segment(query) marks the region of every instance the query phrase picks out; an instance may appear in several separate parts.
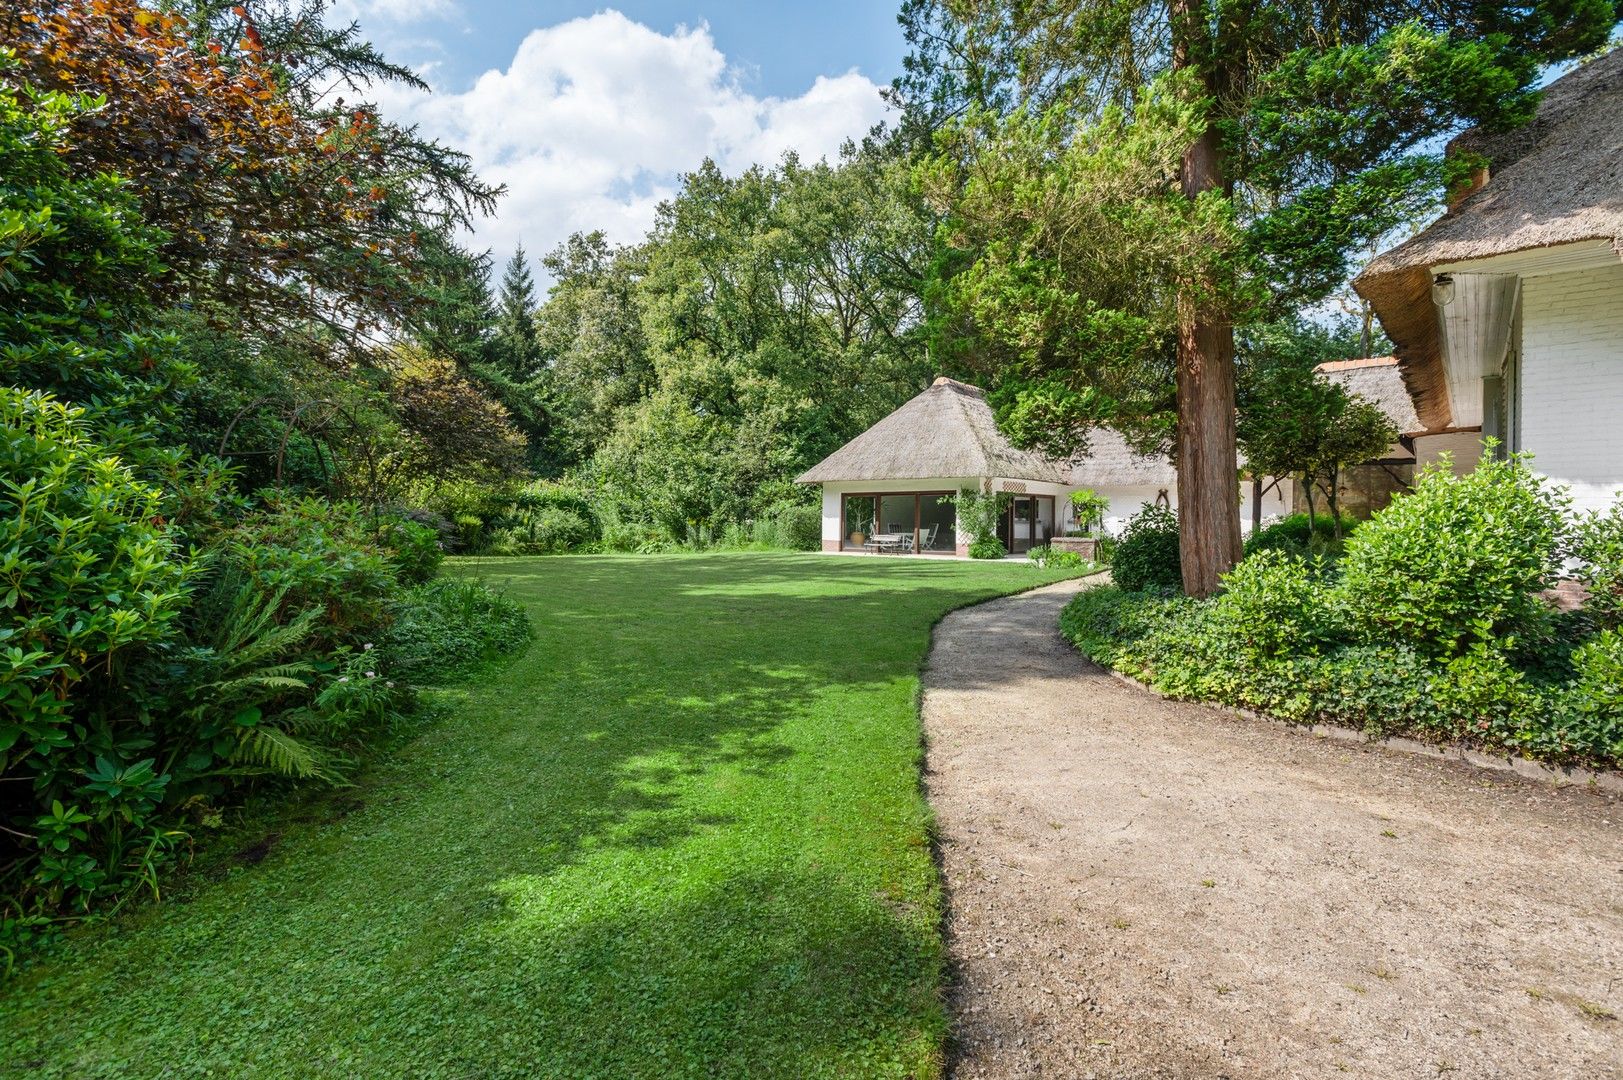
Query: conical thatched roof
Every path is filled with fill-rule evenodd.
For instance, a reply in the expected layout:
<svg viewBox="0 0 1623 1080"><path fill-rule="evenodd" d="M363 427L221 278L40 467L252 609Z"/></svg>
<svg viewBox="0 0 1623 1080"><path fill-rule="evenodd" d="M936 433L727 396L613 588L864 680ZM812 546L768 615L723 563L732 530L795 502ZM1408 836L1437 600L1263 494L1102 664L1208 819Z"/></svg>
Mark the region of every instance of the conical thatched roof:
<svg viewBox="0 0 1623 1080"><path fill-rule="evenodd" d="M1176 483L1176 472L1169 458L1162 456L1145 457L1133 451L1123 436L1109 429L1097 428L1088 434L1088 453L1076 460L1071 469L1070 482L1073 486L1093 489L1115 487L1173 487Z"/></svg>
<svg viewBox="0 0 1623 1080"><path fill-rule="evenodd" d="M801 483L977 477L1000 478L1065 483L1068 470L1042 455L1014 448L998 430L984 390L943 377L799 477Z"/></svg>
<svg viewBox="0 0 1623 1080"><path fill-rule="evenodd" d="M1358 292L1369 300L1396 347L1404 380L1412 393L1419 417L1429 430L1449 426L1451 417L1436 317L1430 294L1433 266L1582 241L1606 241L1623 252L1623 50L1616 50L1575 70L1546 88L1534 121L1510 133L1467 132L1454 141L1454 149L1482 154L1490 160L1490 178L1484 187L1418 235L1375 259L1353 282Z"/></svg>
<svg viewBox="0 0 1623 1080"><path fill-rule="evenodd" d="M1395 425L1400 435L1414 435L1424 431L1409 393L1403 382L1395 355L1335 361L1319 365L1315 370L1329 380L1338 384L1349 393L1363 398L1381 409Z"/></svg>

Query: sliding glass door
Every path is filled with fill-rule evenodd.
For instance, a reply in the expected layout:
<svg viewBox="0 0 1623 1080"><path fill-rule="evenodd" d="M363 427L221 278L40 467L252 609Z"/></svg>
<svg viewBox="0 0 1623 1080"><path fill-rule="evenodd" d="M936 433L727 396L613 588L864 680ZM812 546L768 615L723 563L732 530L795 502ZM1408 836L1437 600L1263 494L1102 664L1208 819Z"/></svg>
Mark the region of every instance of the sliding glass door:
<svg viewBox="0 0 1623 1080"><path fill-rule="evenodd" d="M950 501L951 491L848 494L843 497L843 519L842 550L887 553L953 554L956 550L955 510Z"/></svg>

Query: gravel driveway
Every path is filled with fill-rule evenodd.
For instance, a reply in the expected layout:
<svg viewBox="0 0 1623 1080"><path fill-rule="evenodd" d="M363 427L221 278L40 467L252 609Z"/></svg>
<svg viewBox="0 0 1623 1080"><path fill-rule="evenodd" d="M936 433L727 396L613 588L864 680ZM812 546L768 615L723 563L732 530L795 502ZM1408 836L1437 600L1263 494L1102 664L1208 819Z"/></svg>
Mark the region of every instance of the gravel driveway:
<svg viewBox="0 0 1623 1080"><path fill-rule="evenodd" d="M939 625L924 679L928 793L938 817L953 970L954 1076L985 1077L1623 1077L1623 801L1595 791L1554 786L1448 762L1323 740L1200 706L1168 702L1119 682L1077 655L1056 632L1057 613L1082 584L1070 582L953 613Z"/></svg>

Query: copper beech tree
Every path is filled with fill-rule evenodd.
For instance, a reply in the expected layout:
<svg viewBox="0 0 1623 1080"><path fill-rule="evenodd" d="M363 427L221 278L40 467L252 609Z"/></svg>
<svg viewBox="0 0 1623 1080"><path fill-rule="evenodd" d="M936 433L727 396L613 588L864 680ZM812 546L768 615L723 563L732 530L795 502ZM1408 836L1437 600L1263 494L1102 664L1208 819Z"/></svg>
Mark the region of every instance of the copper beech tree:
<svg viewBox="0 0 1623 1080"><path fill-rule="evenodd" d="M99 106L77 117L65 151L75 174L111 173L126 178L145 220L168 233L159 253L171 272L162 280L170 298L222 314L237 328L285 334L291 327L318 328L338 346L365 346L381 328L405 324L418 301L423 249L430 234L445 235L493 207L498 191L477 181L465 157L382 119L360 96L378 80L417 82L408 70L387 63L350 28L329 29L322 21L323 3L151 5L132 0L23 0L0 11L0 42L15 58L0 77L11 83L101 98Z"/></svg>

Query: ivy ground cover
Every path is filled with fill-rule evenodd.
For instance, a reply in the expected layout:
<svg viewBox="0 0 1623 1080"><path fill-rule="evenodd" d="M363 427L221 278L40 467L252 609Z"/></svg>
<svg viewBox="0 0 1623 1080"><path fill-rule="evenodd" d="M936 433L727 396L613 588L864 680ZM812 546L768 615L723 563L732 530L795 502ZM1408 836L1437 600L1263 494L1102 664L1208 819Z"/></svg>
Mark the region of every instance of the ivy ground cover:
<svg viewBox="0 0 1623 1080"><path fill-rule="evenodd" d="M951 608L1063 577L1025 564L741 554L486 560L454 569L483 574L527 605L537 633L529 652L465 689L440 692L443 717L347 789L282 810L228 851L206 855L170 898L72 936L60 951L0 986L0 1076L930 1076L939 1071L944 1030L939 894L918 778L917 675L934 621Z"/></svg>

